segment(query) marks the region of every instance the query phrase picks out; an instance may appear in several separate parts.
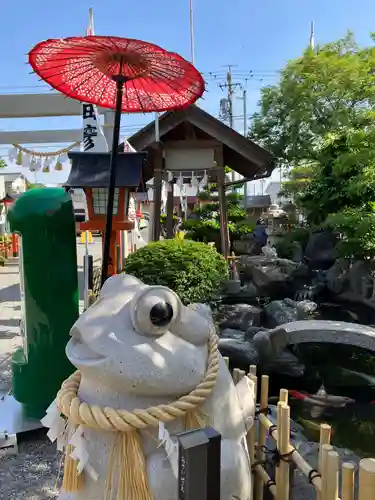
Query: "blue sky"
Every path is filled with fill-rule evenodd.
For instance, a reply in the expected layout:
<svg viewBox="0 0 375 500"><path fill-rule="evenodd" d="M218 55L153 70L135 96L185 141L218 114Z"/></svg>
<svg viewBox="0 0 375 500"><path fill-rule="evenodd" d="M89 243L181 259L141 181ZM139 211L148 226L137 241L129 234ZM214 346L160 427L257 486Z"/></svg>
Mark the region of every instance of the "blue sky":
<svg viewBox="0 0 375 500"><path fill-rule="evenodd" d="M234 81L248 87L248 116L255 110L261 87L276 82L278 77L277 71L285 65L286 61L299 55L309 41L310 22L315 21L315 37L318 44L341 37L348 29L353 30L361 43L369 43L368 33L375 29L373 0L315 0L309 3L298 0L266 0L255 2L251 0L233 0L229 3L218 0L194 0L195 49L195 64L206 76L208 83L205 99L199 104L214 115L218 116L220 99L226 95L218 86L224 82L226 65L233 64ZM115 0L65 0L58 2L47 0L34 0L30 2L3 2L1 9L2 27L0 31L1 60L0 93L31 93L48 91L47 87L38 81L36 75L30 75L26 55L35 43L44 39L78 35L84 34L87 24L89 7L94 7L95 33L103 35L115 35L149 40L190 59L189 16L189 0L144 0L130 2ZM0 130L79 128L81 124L78 118L0 120ZM128 136L151 120L153 116L141 115L129 115L122 118L122 133ZM239 131L243 131L242 102L235 99L235 126ZM6 153L7 147L0 146L0 155ZM41 146L34 146L35 150L42 150ZM52 149L58 149L58 145L51 145Z"/></svg>

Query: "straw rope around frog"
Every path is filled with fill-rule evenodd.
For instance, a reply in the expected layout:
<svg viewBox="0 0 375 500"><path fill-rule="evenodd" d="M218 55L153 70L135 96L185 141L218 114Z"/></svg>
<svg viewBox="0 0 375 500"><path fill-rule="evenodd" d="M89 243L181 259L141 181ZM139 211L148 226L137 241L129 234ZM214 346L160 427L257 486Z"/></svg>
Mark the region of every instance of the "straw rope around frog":
<svg viewBox="0 0 375 500"><path fill-rule="evenodd" d="M96 405L91 405L81 401L78 396L78 392L81 380L81 374L78 370L70 376L63 384L57 395L57 403L60 410L72 423L106 431L121 432L129 432L144 429L148 427L157 427L161 421L166 423L185 416L203 404L214 388L219 369L218 340L216 333L211 332L208 341L208 355L207 366L204 378L193 391L173 402L143 409L136 409L131 412L121 409L117 410L109 407L100 407Z"/></svg>

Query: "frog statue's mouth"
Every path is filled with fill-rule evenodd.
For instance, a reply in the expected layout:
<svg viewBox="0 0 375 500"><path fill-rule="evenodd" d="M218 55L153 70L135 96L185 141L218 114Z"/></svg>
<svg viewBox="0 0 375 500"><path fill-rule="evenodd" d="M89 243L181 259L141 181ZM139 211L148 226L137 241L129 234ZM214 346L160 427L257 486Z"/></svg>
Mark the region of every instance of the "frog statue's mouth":
<svg viewBox="0 0 375 500"><path fill-rule="evenodd" d="M68 343L66 347L66 354L71 363L75 366L97 366L103 363L107 360L107 357L97 353L90 348L82 339L77 329L73 328L71 332L71 338Z"/></svg>

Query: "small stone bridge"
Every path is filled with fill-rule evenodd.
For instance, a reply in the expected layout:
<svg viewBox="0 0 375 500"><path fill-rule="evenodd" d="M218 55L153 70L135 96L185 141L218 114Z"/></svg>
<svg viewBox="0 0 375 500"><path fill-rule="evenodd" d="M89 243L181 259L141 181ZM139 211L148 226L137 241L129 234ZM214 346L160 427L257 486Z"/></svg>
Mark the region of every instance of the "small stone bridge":
<svg viewBox="0 0 375 500"><path fill-rule="evenodd" d="M375 351L375 328L359 324L345 322L318 320L306 320L287 323L272 330L259 332L255 335L253 340L260 354L267 356L277 355L280 351L288 345L313 342L320 343L333 343L351 345L373 351Z"/></svg>

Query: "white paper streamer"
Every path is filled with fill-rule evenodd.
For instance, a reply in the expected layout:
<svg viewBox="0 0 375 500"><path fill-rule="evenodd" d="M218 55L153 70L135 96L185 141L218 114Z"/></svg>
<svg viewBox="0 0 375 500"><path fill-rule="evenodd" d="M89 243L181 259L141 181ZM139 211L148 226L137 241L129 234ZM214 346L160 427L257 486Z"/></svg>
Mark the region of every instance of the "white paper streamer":
<svg viewBox="0 0 375 500"><path fill-rule="evenodd" d="M235 386L242 413L246 431L247 431L252 427L254 423L255 411L255 393L254 382L245 375Z"/></svg>
<svg viewBox="0 0 375 500"><path fill-rule="evenodd" d="M89 455L86 446L86 441L84 437L84 428L80 425L72 436L69 442L74 448L73 452L70 455L71 458L77 461L77 471L79 475L85 470L91 477L96 482L98 478L98 474L89 462Z"/></svg>
<svg viewBox="0 0 375 500"><path fill-rule="evenodd" d="M47 435L51 442L57 441L57 450L62 451L67 443L66 432L67 424L66 420L62 417L59 409L57 405L56 400L54 400L46 411L46 415L40 420L43 426L49 429Z"/></svg>
<svg viewBox="0 0 375 500"><path fill-rule="evenodd" d="M170 435L163 422L159 422L159 439L160 443L159 446L164 446L164 447L174 475L177 479L178 475L178 446L177 442L173 441Z"/></svg>
<svg viewBox="0 0 375 500"><path fill-rule="evenodd" d="M17 159L18 152L16 148L14 147L12 147L8 152L8 159L9 157L10 161L15 162Z"/></svg>

